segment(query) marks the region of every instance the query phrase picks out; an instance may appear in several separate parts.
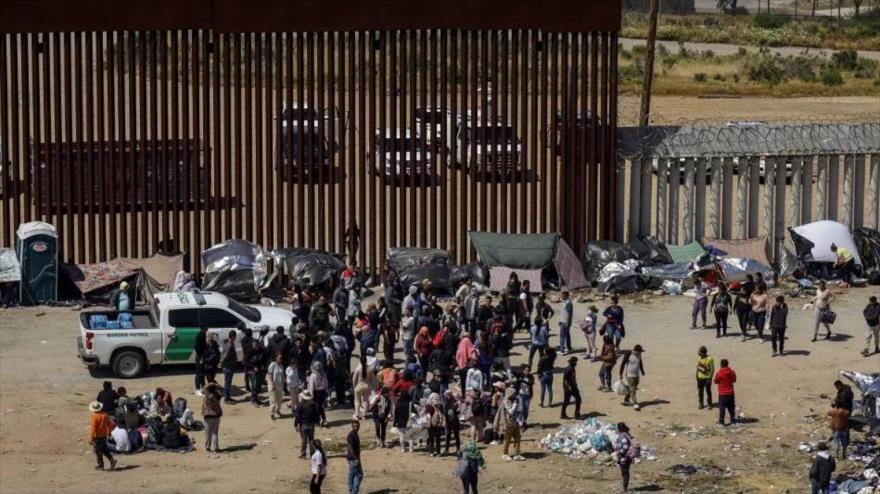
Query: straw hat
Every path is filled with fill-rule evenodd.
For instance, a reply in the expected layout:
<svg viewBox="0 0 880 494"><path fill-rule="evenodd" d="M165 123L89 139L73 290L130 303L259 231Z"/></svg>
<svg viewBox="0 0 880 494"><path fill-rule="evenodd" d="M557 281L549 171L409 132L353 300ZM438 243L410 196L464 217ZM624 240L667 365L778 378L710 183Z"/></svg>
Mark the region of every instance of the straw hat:
<svg viewBox="0 0 880 494"><path fill-rule="evenodd" d="M311 393L307 390L300 393L299 398L302 400L312 400L313 398Z"/></svg>
<svg viewBox="0 0 880 494"><path fill-rule="evenodd" d="M96 401L92 401L89 405L89 410L92 412L97 412L102 411L103 407L103 403Z"/></svg>

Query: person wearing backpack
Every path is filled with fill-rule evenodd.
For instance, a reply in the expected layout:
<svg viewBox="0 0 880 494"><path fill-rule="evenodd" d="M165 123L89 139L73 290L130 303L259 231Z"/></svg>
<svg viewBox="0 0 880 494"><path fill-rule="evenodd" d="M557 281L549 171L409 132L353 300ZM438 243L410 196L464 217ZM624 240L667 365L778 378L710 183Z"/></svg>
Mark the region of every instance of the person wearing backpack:
<svg viewBox="0 0 880 494"><path fill-rule="evenodd" d="M862 354L865 358L871 355L870 351L870 345L873 337L874 347L874 353L880 353L880 305L876 296L871 296L868 303L862 312L866 322L865 345Z"/></svg>
<svg viewBox="0 0 880 494"><path fill-rule="evenodd" d="M818 452L812 463L809 474L809 478L811 483L811 490L812 494L828 494L830 491L830 485L833 473L836 469L836 461L829 453L827 443L821 442L817 446Z"/></svg>
<svg viewBox="0 0 880 494"><path fill-rule="evenodd" d="M713 295L711 305L715 319L716 333L716 338L727 335L728 325L728 317L732 304L732 300L726 285L723 283L718 284L718 292Z"/></svg>
<svg viewBox="0 0 880 494"><path fill-rule="evenodd" d="M619 376L622 381L625 379L626 384L629 391L624 400L623 405L626 406L632 405L634 409L638 411L641 408L637 401L637 391L640 381L640 376L645 376L642 353L644 351L641 345L637 344L632 350L624 353L619 370Z"/></svg>
<svg viewBox="0 0 880 494"><path fill-rule="evenodd" d="M617 462L621 472L623 492L628 492L628 487L630 479L630 468L633 461L641 456L641 446L630 436L630 430L624 422L621 422L616 426L619 434L616 446L617 458Z"/></svg>
<svg viewBox="0 0 880 494"><path fill-rule="evenodd" d="M479 472L486 469L485 459L478 448L476 441L470 441L459 453L455 472L457 477L461 478L463 489L463 494L478 494L478 478Z"/></svg>

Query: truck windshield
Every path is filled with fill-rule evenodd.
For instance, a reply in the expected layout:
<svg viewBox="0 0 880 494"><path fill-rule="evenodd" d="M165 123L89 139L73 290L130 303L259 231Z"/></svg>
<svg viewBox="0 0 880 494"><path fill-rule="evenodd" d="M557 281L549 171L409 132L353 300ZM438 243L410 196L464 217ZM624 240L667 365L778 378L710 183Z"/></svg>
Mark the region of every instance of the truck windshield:
<svg viewBox="0 0 880 494"><path fill-rule="evenodd" d="M240 303L231 299L228 300L228 305L231 310L252 322L259 322L261 319L261 315L260 311L254 308Z"/></svg>

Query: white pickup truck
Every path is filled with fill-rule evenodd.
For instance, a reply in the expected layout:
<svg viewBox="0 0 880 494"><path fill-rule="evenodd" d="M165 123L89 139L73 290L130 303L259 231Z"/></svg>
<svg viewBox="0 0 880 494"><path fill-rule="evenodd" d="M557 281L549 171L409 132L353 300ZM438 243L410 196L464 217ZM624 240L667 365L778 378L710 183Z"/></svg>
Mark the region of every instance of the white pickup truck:
<svg viewBox="0 0 880 494"><path fill-rule="evenodd" d="M111 319L117 319L116 311L88 311L80 314L80 334L77 339L79 357L92 373L100 367L109 366L117 377L128 379L138 377L152 365L181 364L192 364L194 360L194 340L202 324L209 327L209 334L216 333L221 342L227 337L229 330L237 328L240 323L252 328L267 326L273 331L278 326L288 327L293 316L292 312L280 308L244 305L218 293L206 292L197 293L177 292L157 294L149 309L128 311L132 316L132 329L100 329L91 327L91 316L104 315Z"/></svg>

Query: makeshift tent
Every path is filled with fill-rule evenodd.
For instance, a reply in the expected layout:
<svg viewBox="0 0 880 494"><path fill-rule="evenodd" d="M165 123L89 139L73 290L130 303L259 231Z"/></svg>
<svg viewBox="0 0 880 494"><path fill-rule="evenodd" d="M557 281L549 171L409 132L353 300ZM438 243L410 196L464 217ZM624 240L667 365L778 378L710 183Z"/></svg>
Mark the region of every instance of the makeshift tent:
<svg viewBox="0 0 880 494"><path fill-rule="evenodd" d="M490 282L490 271L484 264L478 261L475 261L464 265L453 268L453 272L451 280L452 286L456 286L460 283L465 282L473 282L483 286L489 286Z"/></svg>
<svg viewBox="0 0 880 494"><path fill-rule="evenodd" d="M298 286L304 288L314 288L321 287L327 289L333 289L335 284L345 267L342 255L316 249L304 248L284 248L271 253L277 267L283 267L289 278L290 287Z"/></svg>
<svg viewBox="0 0 880 494"><path fill-rule="evenodd" d="M855 242L858 247L858 253L863 263L864 275L872 285L880 285L880 233L876 230L868 228L858 228L853 230L852 235Z"/></svg>
<svg viewBox="0 0 880 494"><path fill-rule="evenodd" d="M655 266L669 264L674 262L665 245L657 239L640 235L636 235L627 245L645 266Z"/></svg>
<svg viewBox="0 0 880 494"><path fill-rule="evenodd" d="M706 237L703 240L703 245L708 247L710 245L716 249L724 252L727 257L753 259L766 265L770 265L769 259L766 252L767 244L766 237L761 236L753 239L743 239L733 240L717 239Z"/></svg>
<svg viewBox="0 0 880 494"><path fill-rule="evenodd" d="M826 280L838 279L840 274L833 264L838 257L829 249L832 243L851 252L858 272L862 264L858 249L847 227L841 223L825 220L790 228L788 228L797 258L811 276Z"/></svg>
<svg viewBox="0 0 880 494"><path fill-rule="evenodd" d="M206 291L215 291L226 295L234 299L245 302L254 302L260 299L260 291L263 287L267 271L267 256L259 245L241 239L230 239L205 250L201 254L204 277L202 289Z"/></svg>
<svg viewBox="0 0 880 494"><path fill-rule="evenodd" d="M674 263L675 262L687 262L698 258L704 255L705 251L701 245L697 242L691 242L691 243L679 246L672 244L666 244L666 247Z"/></svg>
<svg viewBox="0 0 880 494"><path fill-rule="evenodd" d="M14 249L10 248L0 248L0 305L13 305L17 303L17 294L18 286L21 280L21 268Z"/></svg>
<svg viewBox="0 0 880 494"><path fill-rule="evenodd" d="M183 254L169 256L156 254L149 258L119 258L104 262L89 264L62 264L62 271L74 287L71 297L78 299L85 299L97 302L107 302L112 293L122 281L127 281L138 301L150 303L156 293L170 290L173 285L176 273L183 268Z"/></svg>
<svg viewBox="0 0 880 494"><path fill-rule="evenodd" d="M389 283L394 283L406 287L418 284L425 279L430 280L434 291L438 293L450 293L452 289L451 281L455 265L448 251L440 249L402 247L389 249L386 255L386 264L389 270Z"/></svg>
<svg viewBox="0 0 880 494"><path fill-rule="evenodd" d="M636 253L627 245L612 241L598 240L596 241L589 241L584 248L582 254L582 263L583 267L586 272L587 279L591 282L598 282L599 277L604 267L613 262L622 263L628 260L637 258Z"/></svg>
<svg viewBox="0 0 880 494"><path fill-rule="evenodd" d="M560 286L569 289L578 289L588 285L581 263L558 233L540 234L510 234L470 231L469 235L481 261L491 267L505 267L513 269L535 269L542 270L544 277L552 283L557 281Z"/></svg>

